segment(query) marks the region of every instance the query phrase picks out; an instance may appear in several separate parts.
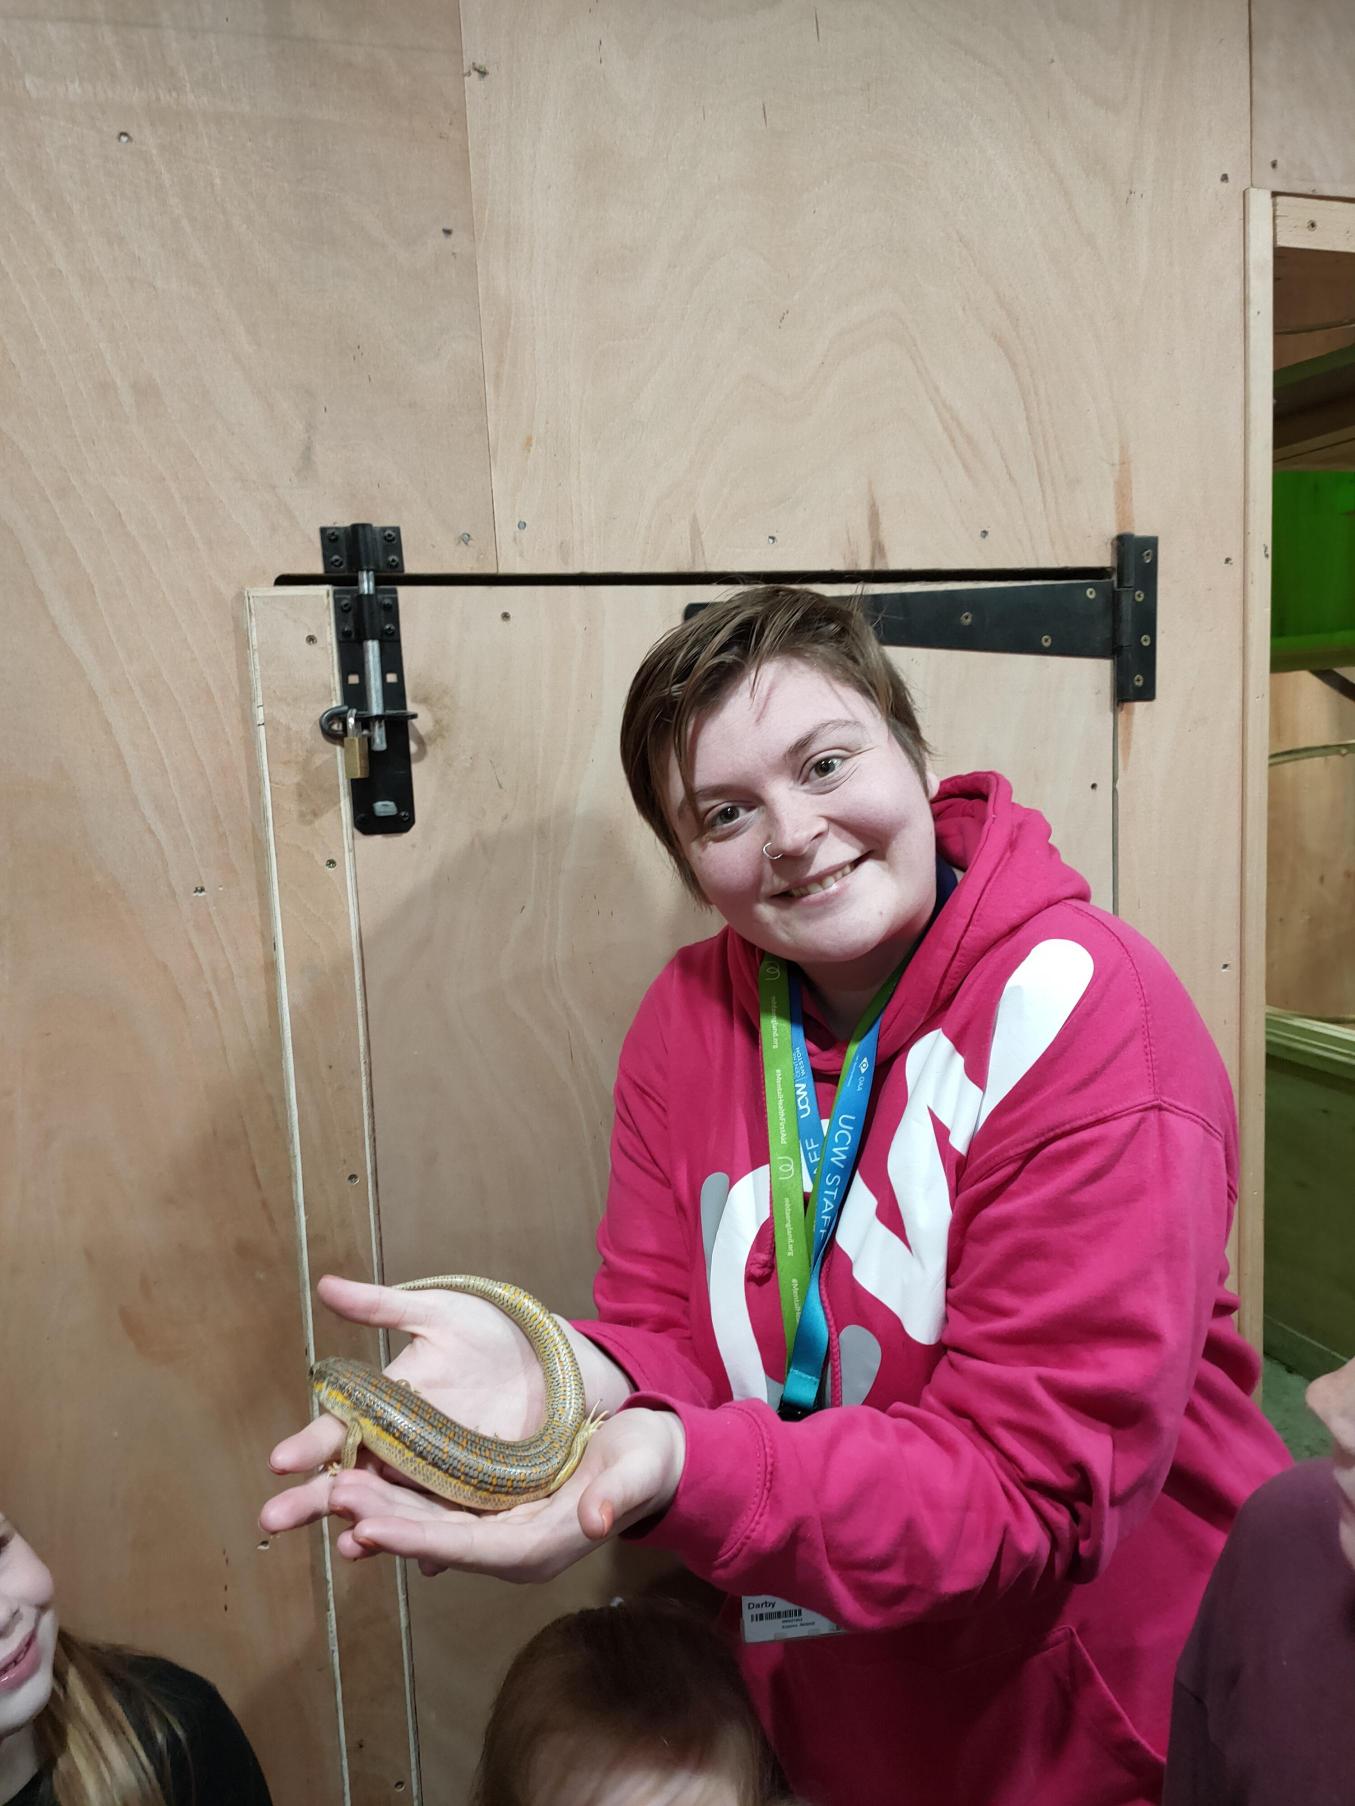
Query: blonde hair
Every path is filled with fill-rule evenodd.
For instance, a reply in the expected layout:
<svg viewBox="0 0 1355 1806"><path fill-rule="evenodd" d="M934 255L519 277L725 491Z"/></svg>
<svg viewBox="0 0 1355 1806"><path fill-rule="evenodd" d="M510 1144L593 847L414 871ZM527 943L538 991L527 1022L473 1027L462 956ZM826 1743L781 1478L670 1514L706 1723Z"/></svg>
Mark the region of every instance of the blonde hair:
<svg viewBox="0 0 1355 1806"><path fill-rule="evenodd" d="M52 1694L34 1725L43 1762L49 1767L55 1806L170 1806L171 1751L184 1745L184 1729L175 1714L138 1672L125 1650L87 1643L60 1629L54 1654Z"/></svg>
<svg viewBox="0 0 1355 1806"><path fill-rule="evenodd" d="M740 680L777 658L796 658L873 702L924 783L928 753L907 684L882 649L858 596L828 596L807 588L773 585L747 589L713 604L668 633L650 649L631 683L619 736L622 763L635 807L665 848L687 889L699 901L704 901L663 800L671 757L675 757L685 792L690 790L690 739L698 718L720 702Z"/></svg>
<svg viewBox="0 0 1355 1806"><path fill-rule="evenodd" d="M717 1632L687 1609L664 1599L644 1599L570 1614L547 1625L516 1655L493 1706L472 1793L470 1806L542 1806L592 1782L596 1787L640 1769L717 1776L730 1782L740 1806L771 1806L786 1799L777 1768L742 1682L733 1653Z"/></svg>

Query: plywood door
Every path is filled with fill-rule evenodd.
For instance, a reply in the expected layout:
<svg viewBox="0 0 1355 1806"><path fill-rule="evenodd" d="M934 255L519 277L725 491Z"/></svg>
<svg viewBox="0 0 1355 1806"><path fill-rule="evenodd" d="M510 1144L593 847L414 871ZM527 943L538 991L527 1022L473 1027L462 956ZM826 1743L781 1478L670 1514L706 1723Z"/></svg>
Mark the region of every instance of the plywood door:
<svg viewBox="0 0 1355 1806"><path fill-rule="evenodd" d="M1159 700L1124 714L1117 748L1119 904L1181 974L1236 1077L1240 1036L1243 617L1243 211L1249 164L1247 0L1068 6L1049 0L674 1L658 8L623 0L463 0L467 113L497 545L500 571L888 569L1100 563L1116 529L1161 535Z"/></svg>
<svg viewBox="0 0 1355 1806"><path fill-rule="evenodd" d="M348 1254L365 1271L372 1244L356 1207L368 1192L360 1088L369 1065L381 1252L391 1279L456 1268L514 1278L570 1314L589 1311L595 1230L605 1192L611 1085L620 1040L646 985L676 947L718 925L691 905L629 803L615 747L626 686L644 650L703 589L418 589L402 592L403 644L412 705L418 708L415 828L403 837L349 839L344 784L312 723L333 697L328 609L323 593L257 593L253 601L265 746L274 777L272 818L298 1111L302 1216L313 1268ZM1113 732L1109 669L1101 663L954 653L900 653L943 772L996 765L1046 810L1063 853L1089 874L1099 901L1111 902ZM449 1576L430 1583L411 1575L409 1613L424 1797L433 1806L462 1801L488 1705L508 1657L537 1627L560 1612L608 1597L626 1580L610 1551L540 1590ZM340 1600L340 1640L359 1685L344 1686L345 1715L391 1710L401 1702L398 1659L370 1660L371 1625L345 1641ZM320 1323L316 1340L336 1348L338 1331ZM366 1046L354 1000L365 988Z"/></svg>

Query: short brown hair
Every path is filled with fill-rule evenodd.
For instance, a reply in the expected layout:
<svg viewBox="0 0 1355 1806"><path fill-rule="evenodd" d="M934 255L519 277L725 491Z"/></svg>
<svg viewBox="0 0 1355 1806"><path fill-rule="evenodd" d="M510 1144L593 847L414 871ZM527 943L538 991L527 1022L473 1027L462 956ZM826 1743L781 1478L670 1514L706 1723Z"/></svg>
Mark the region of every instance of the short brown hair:
<svg viewBox="0 0 1355 1806"><path fill-rule="evenodd" d="M663 802L669 756L675 756L685 789L690 789L690 740L695 723L739 682L774 658L796 658L846 685L875 704L924 782L929 749L922 735L908 687L878 642L859 595L829 596L808 588L770 585L747 589L713 604L668 633L650 649L630 685L619 739L623 766L635 807L662 843L692 896L704 901Z"/></svg>
<svg viewBox="0 0 1355 1806"><path fill-rule="evenodd" d="M604 1782L636 1767L718 1776L730 1781L740 1806L768 1806L785 1799L779 1773L744 1687L731 1649L715 1629L685 1607L660 1598L643 1598L563 1616L541 1630L514 1658L493 1707L471 1796L472 1806L540 1806L561 1796L569 1783Z"/></svg>

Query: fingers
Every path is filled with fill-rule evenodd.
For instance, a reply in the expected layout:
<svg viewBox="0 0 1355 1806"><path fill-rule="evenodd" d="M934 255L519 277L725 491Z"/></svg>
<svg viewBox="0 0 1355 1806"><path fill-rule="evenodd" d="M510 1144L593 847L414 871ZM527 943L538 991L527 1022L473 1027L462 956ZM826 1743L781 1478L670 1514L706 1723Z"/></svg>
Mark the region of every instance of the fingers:
<svg viewBox="0 0 1355 1806"><path fill-rule="evenodd" d="M625 1413L598 1432L590 1462L586 1456L584 1467L592 1470L578 1501L578 1520L584 1535L596 1543L654 1513L662 1511L671 1501L681 1474L685 1453L685 1439L679 1421L672 1413L640 1410Z"/></svg>
<svg viewBox="0 0 1355 1806"><path fill-rule="evenodd" d="M325 1275L318 1281L317 1296L336 1314L354 1322L411 1333L435 1320L438 1313L437 1300L443 1295L437 1292L404 1292L388 1287L350 1280L334 1275Z"/></svg>
<svg viewBox="0 0 1355 1806"><path fill-rule="evenodd" d="M577 1513L581 1531L593 1543L605 1541L618 1529L625 1529L652 1510L652 1478L643 1462L622 1460L609 1467L586 1487L579 1500Z"/></svg>
<svg viewBox="0 0 1355 1806"><path fill-rule="evenodd" d="M343 1447L346 1433L342 1421L328 1413L322 1413L303 1429L279 1443L269 1455L269 1465L275 1473L303 1473L337 1459Z"/></svg>
<svg viewBox="0 0 1355 1806"><path fill-rule="evenodd" d="M442 1516L458 1509L404 1483L389 1480L373 1469L358 1467L337 1474L331 1482L330 1511L356 1520L368 1516Z"/></svg>
<svg viewBox="0 0 1355 1806"><path fill-rule="evenodd" d="M578 1511L580 1526L586 1536L593 1542L604 1542L612 1533L616 1525L616 1508L601 1482L596 1482L581 1498Z"/></svg>
<svg viewBox="0 0 1355 1806"><path fill-rule="evenodd" d="M455 1527L406 1515L394 1516L374 1516L362 1518L353 1525L351 1535L356 1546L366 1553L385 1553L419 1561L421 1568L432 1567L437 1573L448 1566L460 1565L456 1559L464 1547Z"/></svg>
<svg viewBox="0 0 1355 1806"><path fill-rule="evenodd" d="M260 1528L268 1535L302 1527L323 1519L330 1509L330 1493L334 1482L328 1474L321 1474L302 1484L275 1495L265 1502L259 1517Z"/></svg>
<svg viewBox="0 0 1355 1806"><path fill-rule="evenodd" d="M484 1574L515 1583L533 1583L554 1578L593 1546L581 1533L573 1504L544 1501L550 1508L536 1514L513 1511L493 1516L477 1516L426 1499L418 1506L360 1516L338 1543L341 1554L349 1554L349 1535L354 1553L381 1552L417 1561L423 1574L432 1576L449 1568Z"/></svg>

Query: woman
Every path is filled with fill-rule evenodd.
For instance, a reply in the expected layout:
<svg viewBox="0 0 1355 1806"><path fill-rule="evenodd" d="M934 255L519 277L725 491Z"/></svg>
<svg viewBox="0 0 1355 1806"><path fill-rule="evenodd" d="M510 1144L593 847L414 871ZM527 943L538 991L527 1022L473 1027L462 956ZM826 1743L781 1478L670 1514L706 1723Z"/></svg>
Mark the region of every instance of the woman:
<svg viewBox="0 0 1355 1806"><path fill-rule="evenodd" d="M51 1574L12 1524L0 1513L0 1806L269 1806L269 1793L251 1749L234 1717L209 1682L167 1661L86 1643L58 1626Z"/></svg>
<svg viewBox="0 0 1355 1806"><path fill-rule="evenodd" d="M1223 1064L1178 980L1133 929L1090 905L1086 883L1050 847L1048 825L990 772L935 782L907 691L852 602L764 588L708 609L654 647L631 686L621 739L632 796L690 887L725 918L722 933L676 955L646 996L622 1051L595 1320L573 1328L591 1399L612 1412L573 1480L548 1502L482 1521L361 1471L311 1481L267 1506L264 1527L279 1530L331 1511L354 1520L337 1547L353 1558L379 1549L524 1580L556 1573L614 1531L636 1529L742 1603L745 1678L793 1788L811 1801L1137 1806L1160 1797L1174 1661L1237 1504L1287 1458L1251 1401L1258 1362L1237 1334L1223 1253L1237 1187L1236 1118ZM414 1334L393 1370L463 1421L519 1436L540 1416L541 1386L513 1328L477 1302L324 1282L320 1295L342 1314ZM341 1428L321 1419L274 1451L276 1469L297 1473L337 1452Z"/></svg>

